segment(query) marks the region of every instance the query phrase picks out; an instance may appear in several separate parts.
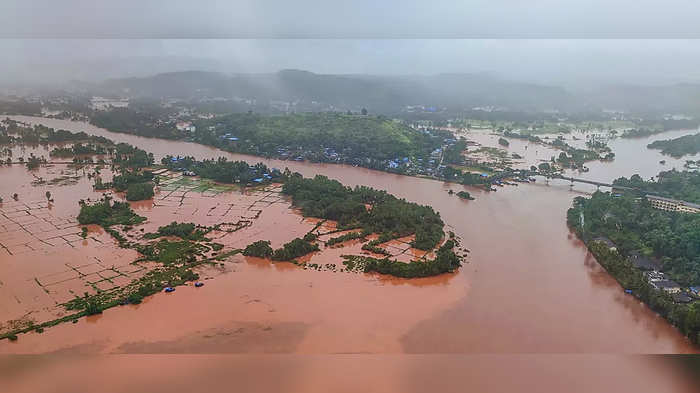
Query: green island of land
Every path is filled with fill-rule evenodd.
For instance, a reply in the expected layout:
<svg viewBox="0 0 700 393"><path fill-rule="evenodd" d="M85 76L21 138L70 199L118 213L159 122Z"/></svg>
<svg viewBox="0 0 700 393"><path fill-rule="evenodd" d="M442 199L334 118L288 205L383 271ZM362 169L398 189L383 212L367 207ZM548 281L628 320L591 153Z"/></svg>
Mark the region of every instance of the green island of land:
<svg viewBox="0 0 700 393"><path fill-rule="evenodd" d="M657 149L661 150L661 153L665 155L669 155L676 158L679 158L685 155L694 155L700 152L700 133L682 136L674 139L664 140L657 140L646 146L651 149Z"/></svg>
<svg viewBox="0 0 700 393"><path fill-rule="evenodd" d="M312 179L304 178L298 174L292 174L285 177L282 193L291 196L293 205L300 208L304 216L333 220L337 222L339 231L357 229L362 232L353 232L330 239L326 243L327 247L353 239L360 239L365 243L361 249L386 256L382 258L352 255L344 256L344 264L349 271L375 272L408 278L429 276L455 271L461 264L461 259L453 252L456 242L452 237L439 248L435 259L405 263L389 259L388 253L379 244L410 235L415 237L411 244L415 248L427 251L435 249L444 237L444 223L432 208L405 201L385 192L362 186L351 188L344 186L339 182L323 176L317 176ZM253 243L244 250L244 255L263 257L270 257L275 260L290 260L319 249L310 243L316 239L311 232L302 239L296 239L284 245L282 249L272 250L268 242L262 241ZM379 234L378 238L368 242L366 237L372 233Z"/></svg>

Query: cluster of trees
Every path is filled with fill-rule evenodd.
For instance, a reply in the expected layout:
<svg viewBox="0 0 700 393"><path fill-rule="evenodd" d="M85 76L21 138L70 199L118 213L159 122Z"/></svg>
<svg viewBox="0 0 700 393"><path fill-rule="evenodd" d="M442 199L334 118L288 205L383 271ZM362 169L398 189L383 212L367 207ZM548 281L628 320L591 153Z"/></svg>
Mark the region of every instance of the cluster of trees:
<svg viewBox="0 0 700 393"><path fill-rule="evenodd" d="M271 242L269 241L260 240L246 246L243 252L243 255L264 258L268 258L272 256L274 252L271 246Z"/></svg>
<svg viewBox="0 0 700 393"><path fill-rule="evenodd" d="M198 161L191 157L175 157L168 155L161 160L162 164L173 170L180 170L191 171L203 178L207 178L224 183L236 183L247 184L252 182L256 179L260 179L257 183L266 183L280 180L282 173L277 169L271 169L262 163L251 165L244 161L229 161L224 157L220 157L215 160L208 160Z"/></svg>
<svg viewBox="0 0 700 393"><path fill-rule="evenodd" d="M622 138L626 138L645 137L661 133L668 130L689 129L697 129L700 124L699 119L650 119L648 120L643 120L639 122L639 127L625 130L621 135Z"/></svg>
<svg viewBox="0 0 700 393"><path fill-rule="evenodd" d="M151 199L154 195L153 173L149 171L140 171L136 169L122 169L119 175L114 176L112 182L105 183L99 177L95 179L94 189L103 190L113 188L118 192L122 192L126 191L126 199L130 201L135 201Z"/></svg>
<svg viewBox="0 0 700 393"><path fill-rule="evenodd" d="M676 158L679 158L685 155L694 155L700 152L700 133L682 136L674 139L664 140L657 140L646 146L651 149L660 149L662 154L669 155Z"/></svg>
<svg viewBox="0 0 700 393"><path fill-rule="evenodd" d="M301 238L296 238L285 244L280 248L275 250L272 255L272 260L283 261L289 261L294 259L319 250L319 246Z"/></svg>
<svg viewBox="0 0 700 393"><path fill-rule="evenodd" d="M125 202L114 201L106 195L103 199L92 204L88 204L84 200L79 201L80 207L80 212L77 218L78 222L82 225L91 224L97 224L101 226L106 227L119 224L124 225L134 225L144 222L146 218L138 215L130 208L129 204Z"/></svg>
<svg viewBox="0 0 700 393"><path fill-rule="evenodd" d="M194 133L194 139L201 143L212 145L234 152L267 156L279 156L294 152L302 152L305 158L320 161L328 160L329 156L326 149L331 149L339 156L342 162L356 160L364 165L369 162L391 160L401 157L429 157L430 152L441 146L443 139L447 134L439 136L434 133L421 132L405 125L380 116L361 116L324 112L270 116L250 113L236 114L199 122Z"/></svg>
<svg viewBox="0 0 700 393"><path fill-rule="evenodd" d="M696 171L678 171L672 170L659 173L656 181L651 180L646 181L636 174L627 179L623 177L614 180L613 184L616 185L636 188L648 193L669 197L695 203L700 203L700 172Z"/></svg>
<svg viewBox="0 0 700 393"><path fill-rule="evenodd" d="M431 207L405 201L385 192L362 186L351 188L344 186L339 182L320 175L312 179L303 177L296 173L286 177L283 187L283 193L291 196L294 205L300 208L305 216L336 220L341 229L361 228L370 233L390 234L394 237L401 237L415 234L414 247L425 250L433 249L443 237L443 222L440 217Z"/></svg>
<svg viewBox="0 0 700 393"><path fill-rule="evenodd" d="M19 115L40 115L42 112L42 104L39 102L30 102L24 99L20 99L14 100L4 100L0 101L0 113L4 114Z"/></svg>
<svg viewBox="0 0 700 393"><path fill-rule="evenodd" d="M652 208L646 199L639 201L633 196L614 197L607 193L596 192L589 200L578 196L567 216L569 225L575 228L584 240L600 236L608 237L625 256L635 252L658 259L662 264L662 270L677 282L687 286L700 285L700 214L667 212ZM585 226L581 228L581 215Z"/></svg>
<svg viewBox="0 0 700 393"><path fill-rule="evenodd" d="M46 159L43 157L38 157L33 154L30 154L30 156L26 161L26 163L27 169L32 170L38 168L42 163L46 163Z"/></svg>
<svg viewBox="0 0 700 393"><path fill-rule="evenodd" d="M484 177L479 174L467 171L463 171L460 169L448 166L444 168L442 174L444 179L451 181L457 182L464 185L481 185L490 184L491 180L487 177ZM491 168L487 168L490 170Z"/></svg>
<svg viewBox="0 0 700 393"><path fill-rule="evenodd" d="M76 142L81 141L86 142L90 142L103 145L112 145L113 143L105 137L88 135L84 132L78 132L76 133L65 130L56 130L53 128L42 125L27 126L19 122L10 119L6 119L1 122L5 124L0 135L0 143L48 144L55 143ZM14 138L9 134L16 135Z"/></svg>
<svg viewBox="0 0 700 393"><path fill-rule="evenodd" d="M453 164L460 165L464 163L464 158L461 153L466 150L467 146L467 142L464 138L460 138L457 142L445 148L443 154L443 162L446 164Z"/></svg>
<svg viewBox="0 0 700 393"><path fill-rule="evenodd" d="M462 199L470 200L474 200L474 198L468 192L464 191L459 191L457 194L458 197Z"/></svg>
<svg viewBox="0 0 700 393"><path fill-rule="evenodd" d="M620 136L623 138L638 138L645 137L657 134L663 132L664 130L660 128L652 128L643 127L630 129L625 130Z"/></svg>
<svg viewBox="0 0 700 393"><path fill-rule="evenodd" d="M281 248L274 250L272 249L270 241L260 240L249 244L243 251L243 255L264 258L271 258L277 261L289 261L294 259L319 250L319 246L316 244L305 238L296 238L285 244Z"/></svg>
<svg viewBox="0 0 700 393"><path fill-rule="evenodd" d="M166 265L177 264L184 264L196 262L197 256L201 256L208 248L201 244L187 240L177 241L170 241L163 239L152 244L142 245L137 245L136 248L142 255L143 253L145 259L162 263Z"/></svg>
<svg viewBox="0 0 700 393"><path fill-rule="evenodd" d="M510 131L506 130L508 131L504 131L503 135L510 138L522 139L537 143L544 143L544 141L539 137L535 135L529 134L522 134Z"/></svg>
<svg viewBox="0 0 700 393"><path fill-rule="evenodd" d="M364 231L360 232L350 232L343 235L331 238L326 242L326 246L332 246L349 240L358 239L362 239L370 234Z"/></svg>
<svg viewBox="0 0 700 393"><path fill-rule="evenodd" d="M100 155L107 154L107 151L104 146L97 144L92 143L84 144L80 143L76 143L69 147L57 147L53 149L50 153L51 156L64 157L69 157L81 155Z"/></svg>
<svg viewBox="0 0 700 393"><path fill-rule="evenodd" d="M129 186L133 184L151 182L154 176L151 171L146 171L130 170L126 169L121 171L119 175L114 176L111 184L114 189L119 192L122 192L128 189Z"/></svg>
<svg viewBox="0 0 700 393"><path fill-rule="evenodd" d="M144 235L145 238L151 239L163 236L176 236L186 240L195 241L204 240L204 236L208 233L208 229L199 227L192 223L179 223L174 221L167 225L159 227L156 233L149 233Z"/></svg>
<svg viewBox="0 0 700 393"><path fill-rule="evenodd" d="M154 137L166 139L179 139L185 136L184 132L179 131L172 122L162 120L164 117L163 108L153 105L147 107L127 108L114 108L108 111L102 111L96 112L92 115L90 120L92 124L109 130L115 132L126 133L149 137Z"/></svg>
<svg viewBox="0 0 700 393"><path fill-rule="evenodd" d="M128 201L136 201L152 199L154 195L154 185L149 182L145 183L136 183L130 184L127 188L125 196Z"/></svg>
<svg viewBox="0 0 700 393"><path fill-rule="evenodd" d="M118 143L114 150L114 157L113 159L114 163L124 167L137 168L152 166L155 162L153 154L126 143Z"/></svg>
<svg viewBox="0 0 700 393"><path fill-rule="evenodd" d="M562 138L558 138L549 144L559 149L563 150L555 161L563 167L568 168L581 168L585 162L602 159L601 155L596 151L576 148L564 142ZM604 159L610 160L614 158L614 154L606 149Z"/></svg>
<svg viewBox="0 0 700 393"><path fill-rule="evenodd" d="M409 263L398 262L387 258L380 259L368 257L352 256L348 256L344 263L351 270L353 269L352 265L359 263L363 265L363 272L377 272L383 274L387 274L398 277L409 278L427 277L455 271L461 264L461 260L453 251L455 244L454 240L448 240L444 245L439 248L435 259L426 261L413 261Z"/></svg>

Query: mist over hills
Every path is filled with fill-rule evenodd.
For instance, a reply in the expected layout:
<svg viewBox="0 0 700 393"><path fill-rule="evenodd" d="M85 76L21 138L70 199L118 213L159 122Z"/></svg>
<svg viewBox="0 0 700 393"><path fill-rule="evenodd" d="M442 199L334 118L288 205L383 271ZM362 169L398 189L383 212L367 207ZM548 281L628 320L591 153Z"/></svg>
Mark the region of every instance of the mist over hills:
<svg viewBox="0 0 700 393"><path fill-rule="evenodd" d="M195 71L165 73L147 77L112 79L100 84L92 85L91 90L101 94L123 95L148 98L193 98L212 97L253 99L259 101L313 102L327 104L340 109L355 109L364 107L374 112L390 112L399 111L408 106L420 106L458 110L480 106L505 107L520 110L549 110L557 108L567 108L574 103L574 97L563 88L509 81L484 74L440 74L432 76L327 75L297 70L284 70L276 73L227 75L222 73Z"/></svg>
<svg viewBox="0 0 700 393"><path fill-rule="evenodd" d="M316 105L320 108L339 110L356 110L366 108L375 113L393 113L417 106L423 110L446 110L452 112L470 110L476 107L514 111L553 111L568 112L599 111L604 109L637 112L679 113L694 114L700 113L700 84L681 84L658 86L624 85L611 85L585 91L567 89L562 87L513 81L486 74L451 74L394 76L349 74L345 75L321 74L298 70L284 70L274 73L246 74L230 74L202 71L169 72L146 77L119 78L82 86L95 94L126 96L138 98L168 98L191 99L214 98L245 100L259 105L274 102L296 103L301 108Z"/></svg>

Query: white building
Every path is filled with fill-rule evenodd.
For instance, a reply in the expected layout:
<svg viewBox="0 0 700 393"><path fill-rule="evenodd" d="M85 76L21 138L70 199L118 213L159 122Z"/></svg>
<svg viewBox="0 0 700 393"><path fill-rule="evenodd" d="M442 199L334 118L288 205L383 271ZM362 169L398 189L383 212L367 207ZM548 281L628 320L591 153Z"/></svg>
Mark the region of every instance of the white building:
<svg viewBox="0 0 700 393"><path fill-rule="evenodd" d="M650 203L653 208L666 211L672 211L688 213L700 213L700 205L692 203L648 194L646 198Z"/></svg>
<svg viewBox="0 0 700 393"><path fill-rule="evenodd" d="M176 128L181 131L195 132L196 128L191 122L184 121L180 121L176 123Z"/></svg>
<svg viewBox="0 0 700 393"><path fill-rule="evenodd" d="M109 110L113 108L127 108L129 104L129 98L120 98L114 99L102 97L94 96L91 98L90 107L93 109L102 111Z"/></svg>

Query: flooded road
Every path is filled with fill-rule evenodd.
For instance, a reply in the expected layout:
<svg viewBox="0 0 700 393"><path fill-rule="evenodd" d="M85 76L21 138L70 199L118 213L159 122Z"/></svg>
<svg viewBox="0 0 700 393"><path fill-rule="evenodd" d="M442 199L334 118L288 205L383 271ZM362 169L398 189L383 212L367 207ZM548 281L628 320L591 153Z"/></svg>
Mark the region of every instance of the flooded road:
<svg viewBox="0 0 700 393"><path fill-rule="evenodd" d="M15 120L37 122L53 127L99 135L153 152L157 160L168 154L192 155L199 159L225 157L298 171L306 176L323 174L349 185L364 184L434 208L471 253L458 273L425 279L405 280L369 275L308 271L286 263L275 264L237 255L233 271L208 281L204 288L184 287L171 294L156 294L139 305L114 308L98 315L48 329L44 334L25 334L16 342L0 341L0 353L291 353L318 354L338 353L567 354L577 353L596 354L692 353L697 351L680 333L634 298L625 294L620 286L597 263L566 226L565 215L573 197L592 192L590 187L556 181L499 188L496 193L432 180L401 176L348 166L270 160L228 153L193 143L159 140L109 132L84 123L17 116ZM610 144L618 158L612 163L587 163L591 170L579 177L603 181L639 173L646 179L674 166L681 170L683 160L673 160L645 147L651 141L694 132L675 131L648 138L616 140ZM593 376L597 357L564 360L575 370L584 362ZM446 191L468 190L477 200L464 201ZM538 360L551 365L558 362L547 356ZM639 379L643 372L630 365ZM393 361L388 368L404 369ZM517 142L512 149L525 148Z"/></svg>

